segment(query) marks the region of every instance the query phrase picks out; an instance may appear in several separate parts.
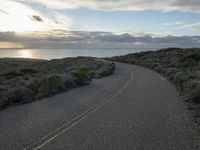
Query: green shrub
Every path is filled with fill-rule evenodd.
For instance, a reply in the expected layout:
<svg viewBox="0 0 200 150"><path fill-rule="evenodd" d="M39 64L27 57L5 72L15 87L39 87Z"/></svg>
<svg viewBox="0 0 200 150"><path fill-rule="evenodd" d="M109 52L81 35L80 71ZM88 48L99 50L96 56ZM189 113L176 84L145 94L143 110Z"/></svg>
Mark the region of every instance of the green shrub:
<svg viewBox="0 0 200 150"><path fill-rule="evenodd" d="M98 79L102 77L107 76L113 73L115 69L115 63L105 63L100 69L95 71L94 74L93 78Z"/></svg>
<svg viewBox="0 0 200 150"><path fill-rule="evenodd" d="M135 60L130 58L128 58L124 61L126 61L126 63L135 64Z"/></svg>
<svg viewBox="0 0 200 150"><path fill-rule="evenodd" d="M191 53L187 54L188 53L184 54L183 55L179 57L179 61L182 62L188 61L186 62L195 61L200 61L200 53Z"/></svg>
<svg viewBox="0 0 200 150"><path fill-rule="evenodd" d="M42 97L55 94L56 93L60 91L64 90L64 82L60 76L56 75L53 75L49 77L40 81L37 88L38 90L38 97Z"/></svg>
<svg viewBox="0 0 200 150"><path fill-rule="evenodd" d="M0 108L4 108L11 105L15 103L25 103L33 100L34 98L34 93L31 89L25 88L19 88L17 89L13 89L9 91L5 91L0 94Z"/></svg>
<svg viewBox="0 0 200 150"><path fill-rule="evenodd" d="M191 100L195 103L200 104L200 89L197 89L193 91L191 95Z"/></svg>
<svg viewBox="0 0 200 150"><path fill-rule="evenodd" d="M115 64L113 63L109 64L104 66L106 67L103 68L101 73L100 74L101 77L106 76L107 76L113 73L115 69Z"/></svg>
<svg viewBox="0 0 200 150"><path fill-rule="evenodd" d="M184 73L180 72L176 74L174 78L174 81L180 89L182 89L184 84L187 79L187 77Z"/></svg>
<svg viewBox="0 0 200 150"><path fill-rule="evenodd" d="M4 86L0 85L0 92L6 91L7 90Z"/></svg>
<svg viewBox="0 0 200 150"><path fill-rule="evenodd" d="M73 71L73 75L77 78L76 79L77 84L82 84L86 82L91 81L91 77L89 76L89 72L93 70L92 68L79 68L81 69L77 69L74 73Z"/></svg>
<svg viewBox="0 0 200 150"><path fill-rule="evenodd" d="M25 103L31 101L35 100L34 99L34 95L35 95L34 91L28 88L24 87L18 87L20 88L13 89L9 91L5 92L6 95L10 102L11 101L13 103Z"/></svg>
<svg viewBox="0 0 200 150"><path fill-rule="evenodd" d="M31 68L24 68L26 69L22 69L19 71L23 74L34 74L38 73L38 71Z"/></svg>
<svg viewBox="0 0 200 150"><path fill-rule="evenodd" d="M5 73L1 75L3 77L7 80L20 76L23 76L23 74L18 72L7 72L9 73Z"/></svg>
<svg viewBox="0 0 200 150"><path fill-rule="evenodd" d="M87 83L95 76L97 71L101 70L103 73L103 75L109 74L114 71L114 64L110 65L103 61L95 58L76 57L78 58L70 58L46 61L30 60L26 61L19 59L10 59L9 61L11 62L8 67L2 63L0 63L2 69L0 75L0 109L13 104L18 103L25 103L31 101L62 92L62 91L76 87L82 84ZM7 58L6 60L2 59L3 63L7 63ZM56 74L58 75L51 75Z"/></svg>
<svg viewBox="0 0 200 150"><path fill-rule="evenodd" d="M3 108L12 104L12 102L5 94L1 94L0 97L0 108Z"/></svg>

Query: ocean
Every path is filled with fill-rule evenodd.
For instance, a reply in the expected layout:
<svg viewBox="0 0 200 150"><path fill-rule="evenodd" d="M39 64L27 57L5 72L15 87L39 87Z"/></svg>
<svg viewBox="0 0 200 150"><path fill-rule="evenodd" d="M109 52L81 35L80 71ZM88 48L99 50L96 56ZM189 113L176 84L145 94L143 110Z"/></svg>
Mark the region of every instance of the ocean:
<svg viewBox="0 0 200 150"><path fill-rule="evenodd" d="M123 55L125 54L138 52L140 51L144 51L147 49L143 49L139 48L141 49L0 49L0 58L11 57L27 58L46 59L58 59L68 57L84 56L103 57L107 57Z"/></svg>

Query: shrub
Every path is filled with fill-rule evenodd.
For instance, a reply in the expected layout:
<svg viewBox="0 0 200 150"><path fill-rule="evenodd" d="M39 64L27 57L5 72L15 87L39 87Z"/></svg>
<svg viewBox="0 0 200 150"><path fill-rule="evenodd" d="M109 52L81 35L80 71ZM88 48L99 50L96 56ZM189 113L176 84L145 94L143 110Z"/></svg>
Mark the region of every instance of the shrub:
<svg viewBox="0 0 200 150"><path fill-rule="evenodd" d="M35 74L39 72L31 68L24 68L26 69L22 69L19 71L23 74Z"/></svg>
<svg viewBox="0 0 200 150"><path fill-rule="evenodd" d="M30 89L22 87L19 88L15 89L14 89L7 91L2 92L0 96L0 107L3 108L7 106L9 106L13 104L14 103L25 103L31 101L35 100L34 99L34 94L36 93Z"/></svg>
<svg viewBox="0 0 200 150"><path fill-rule="evenodd" d="M127 60L126 58L126 63L135 64L135 60L130 58L128 58Z"/></svg>
<svg viewBox="0 0 200 150"><path fill-rule="evenodd" d="M6 91L6 88L2 85L0 85L0 92Z"/></svg>
<svg viewBox="0 0 200 150"><path fill-rule="evenodd" d="M189 61L187 62L194 61L200 61L200 53L190 53L188 54L183 54L183 55L179 57L179 61L182 62Z"/></svg>
<svg viewBox="0 0 200 150"><path fill-rule="evenodd" d="M73 75L74 74L68 73L64 73L66 74L60 74L60 76L62 79L64 83L64 87L67 89L73 88L76 87L75 78Z"/></svg>
<svg viewBox="0 0 200 150"><path fill-rule="evenodd" d="M101 73L100 72L101 77L104 76L105 76L109 75L113 73L115 69L115 64L113 63L105 65L104 64L105 67Z"/></svg>
<svg viewBox="0 0 200 150"><path fill-rule="evenodd" d="M1 94L0 97L0 109L1 109L12 104L12 102L5 94Z"/></svg>
<svg viewBox="0 0 200 150"><path fill-rule="evenodd" d="M39 81L37 89L38 89L38 93L37 97L40 98L46 96L51 95L63 90L64 88L64 83L61 77L57 75L53 75L49 77L40 81Z"/></svg>
<svg viewBox="0 0 200 150"><path fill-rule="evenodd" d="M200 104L200 89L196 89L192 94L191 96L191 100L195 103Z"/></svg>
<svg viewBox="0 0 200 150"><path fill-rule="evenodd" d="M198 111L198 114L200 114L199 107L200 109L200 49L187 49L171 48L167 48L169 49L164 49L157 51L148 52L144 52L129 54L122 56L114 57L110 59L116 61L121 62L132 63L131 60L135 60L134 64L135 64L147 67L152 69L164 75L173 82L176 86L181 91L183 95L187 96L187 101L191 103L191 102L195 103L195 111Z"/></svg>
<svg viewBox="0 0 200 150"><path fill-rule="evenodd" d="M13 103L25 103L33 100L34 98L35 93L31 89L23 87L19 87L21 88L14 89L10 91L9 91L6 93L9 100Z"/></svg>
<svg viewBox="0 0 200 150"><path fill-rule="evenodd" d="M73 75L77 78L76 79L77 84L81 84L85 83L92 80L91 79L89 76L89 72L91 71L91 68L81 68L79 69L74 72L73 71Z"/></svg>
<svg viewBox="0 0 200 150"><path fill-rule="evenodd" d="M20 76L23 76L23 74L18 72L7 72L9 73L5 73L1 75L3 77L7 80Z"/></svg>
<svg viewBox="0 0 200 150"><path fill-rule="evenodd" d="M114 64L108 65L106 64L110 64L95 58L85 58L79 57L77 58L68 58L59 60L43 61L39 61L33 62L17 60L15 61L20 65L15 65L13 64L6 68L1 71L0 78L0 109L15 103L24 103L38 99L58 93L68 89L76 87L81 84L88 83L95 75L97 71L101 70L101 76L105 76L111 74L114 70ZM4 65L0 64L3 68ZM13 59L9 60L13 62ZM56 74L58 75L51 75Z"/></svg>
<svg viewBox="0 0 200 150"><path fill-rule="evenodd" d="M113 63L107 63L103 65L101 69L96 71L94 77L95 78L97 79L111 74L114 72L115 68L115 64Z"/></svg>
<svg viewBox="0 0 200 150"><path fill-rule="evenodd" d="M180 89L182 89L185 81L186 81L186 75L184 73L180 72L179 72L175 75L174 80L174 81Z"/></svg>

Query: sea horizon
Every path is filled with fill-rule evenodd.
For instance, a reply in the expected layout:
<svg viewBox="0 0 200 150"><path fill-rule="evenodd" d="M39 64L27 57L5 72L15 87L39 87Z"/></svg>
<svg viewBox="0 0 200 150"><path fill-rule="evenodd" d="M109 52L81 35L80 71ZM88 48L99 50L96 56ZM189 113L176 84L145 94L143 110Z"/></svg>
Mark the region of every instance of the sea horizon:
<svg viewBox="0 0 200 150"><path fill-rule="evenodd" d="M85 56L94 57L107 57L118 56L127 54L132 53L143 51L151 50L152 49L142 48L70 48L64 49L46 48L36 49L16 48L1 48L0 51L0 58L23 58L42 59L59 59L69 57Z"/></svg>

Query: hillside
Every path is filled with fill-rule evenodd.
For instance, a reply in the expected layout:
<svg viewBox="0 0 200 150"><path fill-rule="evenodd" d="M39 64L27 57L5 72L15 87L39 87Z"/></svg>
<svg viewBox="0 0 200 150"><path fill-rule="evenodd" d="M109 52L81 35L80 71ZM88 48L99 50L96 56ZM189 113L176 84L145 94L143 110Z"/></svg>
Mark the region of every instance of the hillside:
<svg viewBox="0 0 200 150"><path fill-rule="evenodd" d="M110 58L111 60L126 63L134 64L143 66L151 69L156 71L160 73L169 79L179 90L183 99L184 96L184 99L187 103L189 108L192 112L195 117L195 121L200 121L200 49L187 49L173 48L169 48L167 49L163 49L156 51L152 51L142 52L124 55L122 56L118 56Z"/></svg>
<svg viewBox="0 0 200 150"><path fill-rule="evenodd" d="M4 58L0 59L0 110L8 106L19 103L25 103L39 99L65 91L69 89L89 83L93 78L100 78L112 74L116 66L112 63L103 61L95 58L87 57L77 57L73 58L55 59L50 61L46 60L27 59L13 58Z"/></svg>

